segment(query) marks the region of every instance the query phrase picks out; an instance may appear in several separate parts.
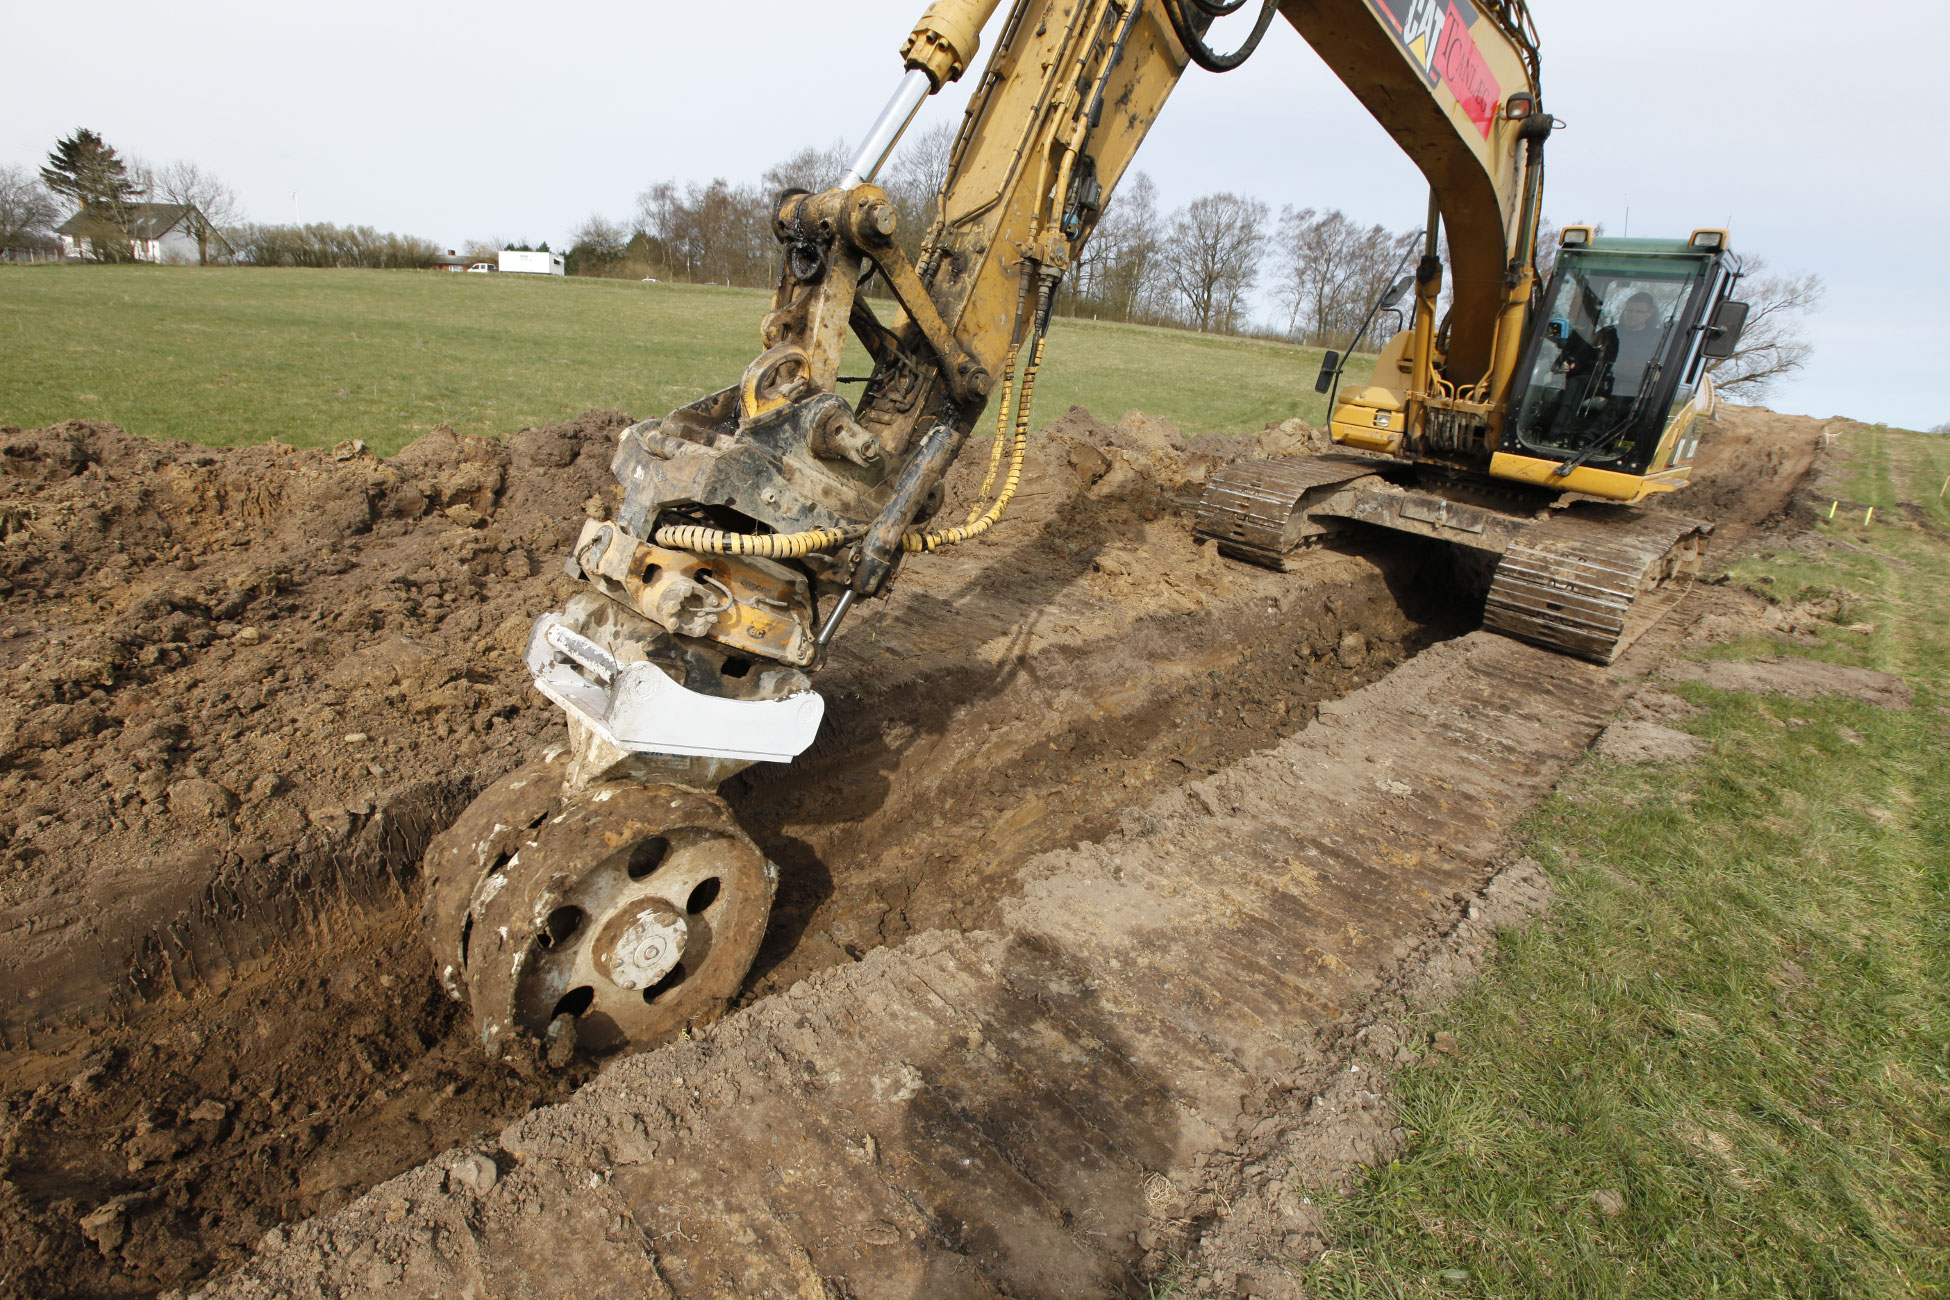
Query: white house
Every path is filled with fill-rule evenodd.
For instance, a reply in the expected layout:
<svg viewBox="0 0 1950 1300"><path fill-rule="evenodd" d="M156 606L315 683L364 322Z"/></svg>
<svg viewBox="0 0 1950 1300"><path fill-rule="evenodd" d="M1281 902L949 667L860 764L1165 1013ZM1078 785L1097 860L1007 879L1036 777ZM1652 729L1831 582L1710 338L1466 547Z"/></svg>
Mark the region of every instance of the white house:
<svg viewBox="0 0 1950 1300"><path fill-rule="evenodd" d="M141 202L130 205L131 216L128 234L134 261L178 264L199 262L199 248L193 233L195 223L191 219L196 210L192 205ZM58 229L64 256L72 261L93 257L91 221L79 211ZM211 254L229 253L229 246L216 231L210 231Z"/></svg>

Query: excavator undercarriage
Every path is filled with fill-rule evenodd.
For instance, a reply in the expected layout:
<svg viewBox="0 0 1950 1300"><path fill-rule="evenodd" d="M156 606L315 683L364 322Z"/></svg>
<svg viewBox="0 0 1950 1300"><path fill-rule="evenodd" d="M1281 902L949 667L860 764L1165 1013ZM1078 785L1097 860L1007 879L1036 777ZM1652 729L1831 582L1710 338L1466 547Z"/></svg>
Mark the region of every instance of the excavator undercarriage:
<svg viewBox="0 0 1950 1300"><path fill-rule="evenodd" d="M1475 491L1450 479L1418 491L1416 468L1394 461L1333 455L1233 464L1213 474L1199 503L1194 533L1233 558L1284 571L1301 552L1358 524L1426 537L1471 553L1480 565L1492 565L1482 621L1488 629L1601 663L1611 663L1670 606L1668 599L1699 573L1712 523L1599 502L1560 504L1543 492Z"/></svg>

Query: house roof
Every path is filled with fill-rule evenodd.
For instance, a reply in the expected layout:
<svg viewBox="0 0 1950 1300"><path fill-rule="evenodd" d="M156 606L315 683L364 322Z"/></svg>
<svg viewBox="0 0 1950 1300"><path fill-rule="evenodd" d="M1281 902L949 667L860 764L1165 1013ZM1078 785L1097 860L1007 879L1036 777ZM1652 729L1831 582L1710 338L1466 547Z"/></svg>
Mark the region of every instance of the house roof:
<svg viewBox="0 0 1950 1300"><path fill-rule="evenodd" d="M180 224L194 210L191 204L131 203L130 238L138 240L159 239ZM76 235L86 233L85 212L78 211L57 229L58 234Z"/></svg>

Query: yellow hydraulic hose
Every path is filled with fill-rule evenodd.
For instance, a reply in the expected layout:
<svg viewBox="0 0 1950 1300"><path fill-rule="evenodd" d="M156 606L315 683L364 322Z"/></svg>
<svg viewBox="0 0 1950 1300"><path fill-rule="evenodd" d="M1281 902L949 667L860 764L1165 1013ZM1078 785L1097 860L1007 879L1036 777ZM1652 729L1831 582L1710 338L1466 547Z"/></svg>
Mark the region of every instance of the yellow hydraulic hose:
<svg viewBox="0 0 1950 1300"><path fill-rule="evenodd" d="M862 536L864 529L844 530L823 528L788 534L751 534L731 533L694 525L677 525L658 528L653 537L657 545L672 549L706 553L756 556L777 559L798 558L813 552L831 549Z"/></svg>
<svg viewBox="0 0 1950 1300"><path fill-rule="evenodd" d="M985 476L975 496L974 504L970 508L966 523L971 523L984 508L1001 464L1004 437L1008 430L1019 346L1012 346L1006 359L995 432Z"/></svg>
<svg viewBox="0 0 1950 1300"><path fill-rule="evenodd" d="M984 534L996 523L1017 491L1021 479L1035 379L1039 368L1045 336L1038 335L1035 341L1030 360L1024 372L1006 476L997 497L982 511L982 499L992 485L996 464L1000 456L1001 426L1006 416L1006 404L999 418L996 445L992 448L990 473L977 497L967 522L960 526L936 532L908 532L902 537L903 549L910 553L928 552ZM1010 367L1013 371L1013 352ZM1007 382L1005 377L1005 404Z"/></svg>
<svg viewBox="0 0 1950 1300"><path fill-rule="evenodd" d="M1001 489L992 501L987 499L1002 463L1002 452L1018 352L1012 347L1006 364L996 430L987 472L964 525L936 532L908 531L902 538L903 549L910 553L928 552L981 535L996 523L1017 491L1022 473L1035 380L1046 336L1037 335L1023 378L1006 472ZM788 534L748 534L727 532L696 525L671 525L656 529L653 539L657 546L700 553L743 555L790 560L857 540L867 530L823 528Z"/></svg>

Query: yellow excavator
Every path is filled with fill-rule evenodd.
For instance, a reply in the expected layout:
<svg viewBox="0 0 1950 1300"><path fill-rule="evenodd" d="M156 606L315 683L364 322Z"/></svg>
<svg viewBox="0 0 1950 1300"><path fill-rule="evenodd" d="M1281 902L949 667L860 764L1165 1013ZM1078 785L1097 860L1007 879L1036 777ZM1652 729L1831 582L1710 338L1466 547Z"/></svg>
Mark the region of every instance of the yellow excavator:
<svg viewBox="0 0 1950 1300"><path fill-rule="evenodd" d="M649 1047L720 1013L750 968L768 918L777 875L714 790L752 762L790 762L813 742L824 708L811 680L853 603L881 594L898 565L980 536L998 521L1016 490L1055 295L1166 100L1189 65L1223 73L1247 59L1278 16L1300 32L1422 170L1432 191L1421 263L1386 305L1413 290L1412 317L1381 352L1370 381L1330 400L1334 455L1234 464L1209 480L1194 527L1232 558L1283 568L1308 542L1361 523L1448 541L1487 578L1487 627L1606 662L1659 610L1661 589L1698 567L1708 524L1633 506L1684 485L1712 390L1705 367L1732 351L1745 318L1726 232L1705 228L1680 241L1601 239L1588 227L1566 228L1548 287L1536 274L1545 146L1555 124L1540 102L1538 40L1523 0L1263 0L1244 43L1222 52L1207 37L1248 0L1014 0L995 27L917 257L903 254L895 206L873 181L926 97L967 73L1001 0L938 0L900 47L905 73L838 185L778 196L781 277L745 373L723 390L622 431L612 465L623 496L612 518L587 520L566 564L585 589L535 623L525 654L537 688L568 715L569 743L489 788L428 851L424 918L442 985L471 1008L485 1050L526 1071L592 1052ZM996 432L978 501L957 523L940 518L944 477L992 403ZM857 402L837 391L848 334L863 344L873 370ZM877 275L898 306L885 320L861 288ZM1330 353L1322 392L1341 369Z"/></svg>

